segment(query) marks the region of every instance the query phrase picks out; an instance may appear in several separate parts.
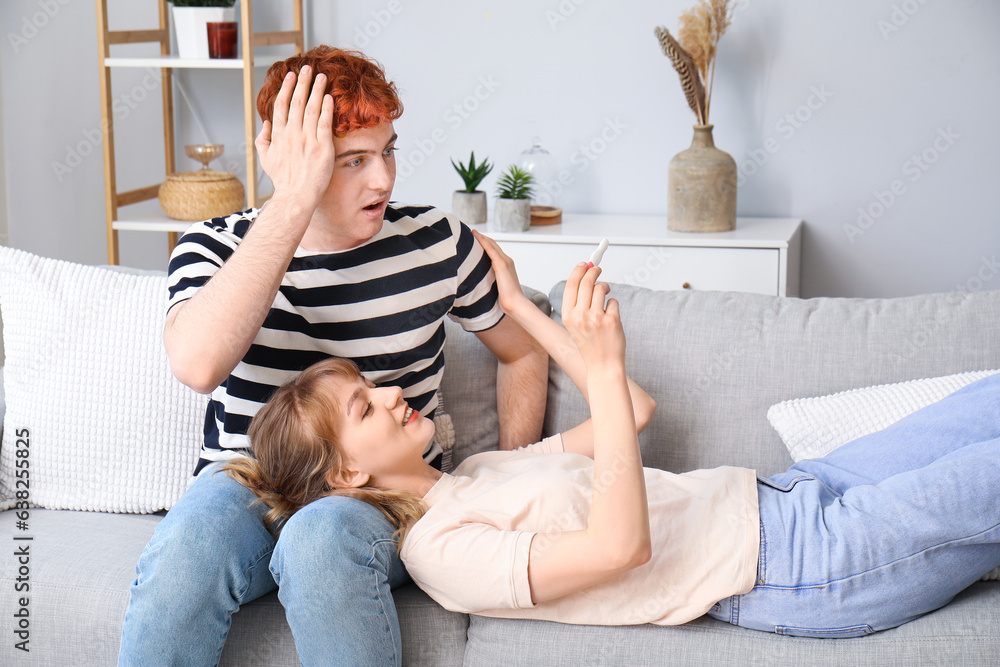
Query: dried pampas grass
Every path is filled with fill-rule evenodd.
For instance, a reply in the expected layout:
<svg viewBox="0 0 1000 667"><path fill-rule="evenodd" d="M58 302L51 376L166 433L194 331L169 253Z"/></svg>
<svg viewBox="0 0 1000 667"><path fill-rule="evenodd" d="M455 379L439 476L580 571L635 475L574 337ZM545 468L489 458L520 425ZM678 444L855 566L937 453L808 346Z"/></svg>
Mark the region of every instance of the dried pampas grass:
<svg viewBox="0 0 1000 667"><path fill-rule="evenodd" d="M701 125L707 125L710 107L716 55L719 41L731 24L735 7L735 0L699 0L698 4L680 15L679 22L678 40L674 38L665 27L656 27L655 33L665 54L671 61L681 80L682 87L689 105Z"/></svg>

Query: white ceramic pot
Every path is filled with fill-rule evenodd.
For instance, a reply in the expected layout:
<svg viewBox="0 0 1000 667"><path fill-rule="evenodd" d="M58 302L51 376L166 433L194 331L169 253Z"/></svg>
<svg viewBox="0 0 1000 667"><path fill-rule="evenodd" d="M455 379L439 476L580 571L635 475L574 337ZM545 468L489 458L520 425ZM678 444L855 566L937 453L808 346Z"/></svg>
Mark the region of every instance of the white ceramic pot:
<svg viewBox="0 0 1000 667"><path fill-rule="evenodd" d="M452 211L461 221L467 224L477 224L486 222L487 218L487 200L486 193L478 190L471 193L464 191L454 191Z"/></svg>
<svg viewBox="0 0 1000 667"><path fill-rule="evenodd" d="M182 7L172 6L173 21L177 42L177 54L180 58L191 59L209 59L207 23L212 22L228 22L235 21L235 7Z"/></svg>
<svg viewBox="0 0 1000 667"><path fill-rule="evenodd" d="M527 199L513 199L497 198L494 209L494 216L491 226L492 231L505 232L525 232L530 228L531 212L530 214L531 200Z"/></svg>

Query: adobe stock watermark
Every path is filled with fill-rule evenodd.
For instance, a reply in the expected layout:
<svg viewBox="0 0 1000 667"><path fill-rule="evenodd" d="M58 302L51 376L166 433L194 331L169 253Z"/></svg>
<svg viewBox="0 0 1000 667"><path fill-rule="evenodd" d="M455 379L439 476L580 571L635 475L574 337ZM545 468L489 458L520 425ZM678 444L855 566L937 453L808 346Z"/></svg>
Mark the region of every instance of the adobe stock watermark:
<svg viewBox="0 0 1000 667"><path fill-rule="evenodd" d="M442 120L448 127L436 127L428 136L415 140L413 149L397 156L397 184L404 182L419 167L426 163L427 159L435 153L438 147L449 139L449 131L455 131L465 123L503 84L491 75L483 75L478 78L478 82L471 94L456 102L443 112Z"/></svg>
<svg viewBox="0 0 1000 667"><path fill-rule="evenodd" d="M39 10L23 16L16 31L7 32L7 39L15 54L19 53L21 49L29 44L60 12L64 7L74 0L38 0L36 4Z"/></svg>
<svg viewBox="0 0 1000 667"><path fill-rule="evenodd" d="M60 317L49 323L44 333L29 350L24 364L18 368L8 370L7 380L21 387L27 392L34 392L62 353L70 349L82 323L94 321L94 313L104 313L115 304L120 303L122 295L130 282L130 276L123 273L117 276L93 299L74 299L69 297L65 299L66 306L60 311ZM36 279L30 268L15 267L7 278L19 289L33 289Z"/></svg>
<svg viewBox="0 0 1000 667"><path fill-rule="evenodd" d="M243 180L246 174L247 160L247 152L248 146L245 140L234 150L227 152L227 156L222 161L222 170L227 171L232 173L242 180ZM258 173L263 171L257 160Z"/></svg>
<svg viewBox="0 0 1000 667"><path fill-rule="evenodd" d="M897 364L913 358L934 342L940 334L951 332L952 311L938 308L932 316L913 327L906 339L896 346L890 356L892 362ZM955 291L948 295L947 302L949 307L961 300L965 295L982 290L997 287L990 282L1000 274L1000 260L995 252L989 256L981 255L979 264L966 281L956 284Z"/></svg>
<svg viewBox="0 0 1000 667"><path fill-rule="evenodd" d="M930 0L903 0L902 2L893 4L890 12L888 18L881 18L876 21L876 26L879 30L884 40L887 42L891 35L902 29L909 21Z"/></svg>
<svg viewBox="0 0 1000 667"><path fill-rule="evenodd" d="M381 9L371 10L369 19L355 27L353 34L353 46L359 49L365 49L377 39L382 33L404 9L402 0L391 0Z"/></svg>
<svg viewBox="0 0 1000 667"><path fill-rule="evenodd" d="M855 223L844 223L843 228L848 240L852 244L874 226L899 199L909 191L909 187L902 177L891 181L885 190L877 189L873 191L873 200L857 209L858 216ZM935 136L925 148L911 155L900 167L902 174L912 184L918 182L922 177L941 156L950 150L961 136L953 131L951 125L946 128L938 128Z"/></svg>
<svg viewBox="0 0 1000 667"><path fill-rule="evenodd" d="M562 533L580 530L587 527L588 516L581 516L571 508L549 517L548 532L538 533L532 541L532 548L543 551L552 546ZM605 494L609 488L614 485L623 472L631 472L631 468L620 455L615 455L611 464L598 473L595 466L593 482L593 494Z"/></svg>
<svg viewBox="0 0 1000 667"><path fill-rule="evenodd" d="M15 434L14 461L9 462L14 469L13 478L14 488L9 490L16 501L13 507L16 519L15 528L22 533L13 535L13 554L15 565L13 569L15 573L13 590L17 611L13 612L14 624L13 632L15 639L14 648L26 653L30 652L31 625L31 549L33 537L30 533L31 509L30 481L31 475L31 434L28 428L17 428Z"/></svg>
<svg viewBox="0 0 1000 667"><path fill-rule="evenodd" d="M562 0L553 8L545 10L545 17L551 31L555 32L564 23L575 14L579 7L587 2L587 0Z"/></svg>
<svg viewBox="0 0 1000 667"><path fill-rule="evenodd" d="M802 104L780 118L774 125L774 131L778 133L785 142L791 140L800 129L813 118L815 113L821 109L834 94L825 84L810 86L808 95ZM737 188L741 186L761 168L768 162L770 158L781 150L783 143L770 135L761 145L754 149L748 149L745 156L738 164Z"/></svg>
<svg viewBox="0 0 1000 667"><path fill-rule="evenodd" d="M748 347L741 341L734 341L724 349L716 353L705 367L693 385L687 389L692 393L702 394L708 392L712 387L715 381L729 376L736 363L746 355Z"/></svg>
<svg viewBox="0 0 1000 667"><path fill-rule="evenodd" d="M646 285L652 279L654 275L667 266L670 258L670 253L666 247L655 246L648 249L645 259L637 265L627 274L623 277L621 282L626 284L640 287Z"/></svg>
<svg viewBox="0 0 1000 667"><path fill-rule="evenodd" d="M973 273L964 283L960 283L956 285L956 291L961 292L976 292L993 286L987 284L1000 274L1000 263L996 253L992 253L991 257L981 256L979 265Z"/></svg>
<svg viewBox="0 0 1000 667"><path fill-rule="evenodd" d="M612 118L605 118L603 127L589 140L580 144L570 157L570 162L575 168L575 174L583 173L620 138L629 125L622 120L619 115ZM550 181L541 181L536 184L536 194L535 203L542 205L548 205L563 192L565 188L572 185L576 179L574 171L569 169L562 169Z"/></svg>
<svg viewBox="0 0 1000 667"><path fill-rule="evenodd" d="M83 163L85 159L95 152L101 153L104 135L109 129L109 123L103 120L97 128L89 128L81 131L82 139L74 144L68 144L65 148L65 155L62 161L52 160L51 167L58 183L62 183L63 179ZM147 68L145 77L127 92L114 98L112 102L112 113L115 121L123 121L143 102L148 98L150 93L160 87L161 81L159 69Z"/></svg>

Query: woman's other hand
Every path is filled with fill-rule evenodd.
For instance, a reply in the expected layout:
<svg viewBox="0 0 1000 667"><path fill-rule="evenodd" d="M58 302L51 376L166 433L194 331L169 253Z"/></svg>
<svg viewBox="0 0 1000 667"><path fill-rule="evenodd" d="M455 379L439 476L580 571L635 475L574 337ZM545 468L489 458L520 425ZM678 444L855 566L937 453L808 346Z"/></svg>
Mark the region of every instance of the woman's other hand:
<svg viewBox="0 0 1000 667"><path fill-rule="evenodd" d="M610 362L623 367L625 355L625 339L617 300L610 298L605 301L610 289L608 284L596 282L601 272L600 267L588 267L586 263L580 263L574 268L566 282L562 307L562 321L587 364Z"/></svg>

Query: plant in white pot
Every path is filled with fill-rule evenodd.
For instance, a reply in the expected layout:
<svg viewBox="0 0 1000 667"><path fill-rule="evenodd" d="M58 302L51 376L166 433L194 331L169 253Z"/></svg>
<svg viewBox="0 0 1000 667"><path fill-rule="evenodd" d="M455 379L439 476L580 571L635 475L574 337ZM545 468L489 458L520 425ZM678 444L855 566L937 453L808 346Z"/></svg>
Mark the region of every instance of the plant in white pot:
<svg viewBox="0 0 1000 667"><path fill-rule="evenodd" d="M465 185L465 189L455 191L453 195L452 211L461 221L467 224L477 224L487 221L487 206L486 193L478 190L478 186L493 167L486 158L478 166L475 162L474 151L470 155L468 167L461 161L457 164L451 160L453 166L462 179Z"/></svg>
<svg viewBox="0 0 1000 667"><path fill-rule="evenodd" d="M497 185L497 199L494 211L493 230L501 232L521 232L526 231L530 228L531 220L531 201L534 179L532 174L518 166L511 164L501 176Z"/></svg>
<svg viewBox="0 0 1000 667"><path fill-rule="evenodd" d="M178 57L188 59L209 59L207 22L235 22L235 0L170 0L172 6L172 13L178 48Z"/></svg>

